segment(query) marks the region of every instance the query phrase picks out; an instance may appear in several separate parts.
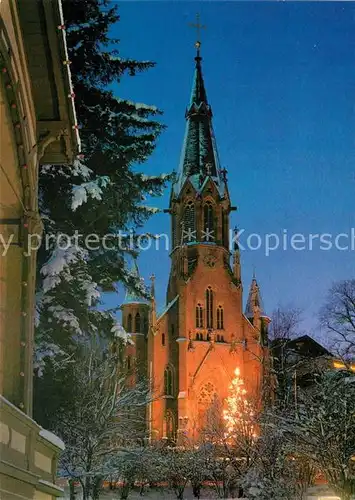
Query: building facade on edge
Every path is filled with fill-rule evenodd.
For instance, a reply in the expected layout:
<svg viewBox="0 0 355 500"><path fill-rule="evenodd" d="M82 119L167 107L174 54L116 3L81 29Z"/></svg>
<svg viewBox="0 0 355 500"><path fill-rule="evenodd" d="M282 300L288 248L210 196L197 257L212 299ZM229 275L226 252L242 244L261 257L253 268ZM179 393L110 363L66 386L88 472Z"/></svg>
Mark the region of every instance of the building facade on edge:
<svg viewBox="0 0 355 500"><path fill-rule="evenodd" d="M40 164L68 164L73 161L80 145L73 102L70 96L72 91L62 11L61 0L42 0L34 1L12 0L0 0L0 233L1 237L0 246L0 498L6 500L24 499L51 500L63 494L55 484L58 457L63 445L57 437L41 428L31 417L32 413L33 346L36 262L36 252L28 248L29 237L41 236L42 225L38 209L38 169Z"/></svg>
<svg viewBox="0 0 355 500"><path fill-rule="evenodd" d="M128 293L122 307L123 326L133 337L135 345L128 348L127 361L130 367L134 363L143 368L152 384L154 398L148 409L147 416L151 439L167 438L175 441L181 432L193 438L203 426L204 416L216 397L221 401L226 398L235 370L239 369L250 397L260 399L263 387L268 358L267 339L268 318L263 311L257 279L252 280L245 313L243 307L240 254L237 243L230 254L229 214L233 209L228 191L227 171L220 166L212 124L212 114L203 79L199 44L197 44L192 92L186 115L186 131L178 174L173 182L168 213L171 219L171 267L167 290L167 306L161 315L156 314L153 278L150 304L133 294Z"/></svg>

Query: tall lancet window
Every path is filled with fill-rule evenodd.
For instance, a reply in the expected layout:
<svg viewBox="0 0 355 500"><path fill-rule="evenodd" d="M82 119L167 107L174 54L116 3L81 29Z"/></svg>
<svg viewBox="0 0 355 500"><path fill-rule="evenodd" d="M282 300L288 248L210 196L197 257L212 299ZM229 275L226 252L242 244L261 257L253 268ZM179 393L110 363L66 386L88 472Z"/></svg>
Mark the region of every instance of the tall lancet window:
<svg viewBox="0 0 355 500"><path fill-rule="evenodd" d="M196 307L196 328L203 328L203 309L201 304L199 303Z"/></svg>
<svg viewBox="0 0 355 500"><path fill-rule="evenodd" d="M224 312L222 307L220 304L217 309L217 329L224 329Z"/></svg>
<svg viewBox="0 0 355 500"><path fill-rule="evenodd" d="M204 222L203 239L208 242L214 242L215 240L214 223L214 210L212 202L208 201L207 201L204 206Z"/></svg>
<svg viewBox="0 0 355 500"><path fill-rule="evenodd" d="M195 207L193 201L189 201L186 205L184 211L182 226L181 231L182 229L182 241L185 243L193 242L196 241L196 232L195 211Z"/></svg>
<svg viewBox="0 0 355 500"><path fill-rule="evenodd" d="M213 292L211 288L212 287L208 287L206 291L206 318L207 328L213 328Z"/></svg>
<svg viewBox="0 0 355 500"><path fill-rule="evenodd" d="M128 314L127 319L127 331L128 333L132 333L132 314Z"/></svg>
<svg viewBox="0 0 355 500"><path fill-rule="evenodd" d="M164 372L164 391L165 395L172 396L173 394L173 375L172 370L170 366L167 366Z"/></svg>
<svg viewBox="0 0 355 500"><path fill-rule="evenodd" d="M149 317L145 316L143 318L143 332L144 334L148 333L148 326L149 328L148 322L148 318Z"/></svg>
<svg viewBox="0 0 355 500"><path fill-rule="evenodd" d="M135 317L135 332L137 333L141 333L141 318L139 313L138 311Z"/></svg>

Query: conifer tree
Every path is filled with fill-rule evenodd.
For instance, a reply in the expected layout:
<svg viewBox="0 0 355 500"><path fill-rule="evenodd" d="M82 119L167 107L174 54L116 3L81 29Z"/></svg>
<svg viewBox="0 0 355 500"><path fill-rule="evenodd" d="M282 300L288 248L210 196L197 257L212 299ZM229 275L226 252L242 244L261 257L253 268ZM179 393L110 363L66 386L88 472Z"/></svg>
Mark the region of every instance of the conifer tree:
<svg viewBox="0 0 355 500"><path fill-rule="evenodd" d="M160 195L167 180L168 175L148 176L140 173L140 167L154 151L157 139L164 127L157 119L161 113L156 107L125 100L115 96L110 87L124 76L132 77L153 67L154 63L148 61L142 62L121 57L118 50L119 41L109 37L111 26L119 21L117 7L106 0L63 0L65 26L83 154L78 157L73 165L54 166L45 164L39 172L39 190L40 210L44 225L43 241L50 235L51 239L41 246L38 253L37 288L36 367L46 375L37 384L37 400L44 397L45 379L53 381L53 372L63 366L64 361L73 362L77 345L92 337L109 336L112 332L121 337L124 343L127 339L124 330L116 325L114 312L100 309L102 292L116 290L116 283L121 282L141 293L146 293L144 286L126 269L125 256L137 252L128 239L117 237L119 230L126 234L143 224L156 210L144 204L146 197ZM85 245L85 237L95 234L95 244ZM107 243L106 248L101 244L105 234Z"/></svg>

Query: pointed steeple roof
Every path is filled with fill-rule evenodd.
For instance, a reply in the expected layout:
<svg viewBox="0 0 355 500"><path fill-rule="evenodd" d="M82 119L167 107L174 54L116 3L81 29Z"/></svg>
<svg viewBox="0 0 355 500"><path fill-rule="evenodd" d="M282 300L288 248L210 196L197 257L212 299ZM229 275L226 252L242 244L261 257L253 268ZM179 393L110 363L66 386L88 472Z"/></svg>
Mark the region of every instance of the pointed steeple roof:
<svg viewBox="0 0 355 500"><path fill-rule="evenodd" d="M123 300L123 305L131 304L136 303L144 304L148 304L148 301L143 297L133 290L131 291L127 289L124 301ZM130 271L131 276L137 280L138 281L139 279L142 283L144 279L140 277L138 266L136 260L137 259L133 259L132 265Z"/></svg>
<svg viewBox="0 0 355 500"><path fill-rule="evenodd" d="M195 60L195 67L190 102L185 115L187 121L184 141L181 154L178 176L174 186L174 192L178 195L188 177L198 191L208 178L212 179L222 194L224 192L225 184L225 176L221 170L212 124L212 111L207 99L207 95L203 77L200 53L200 45L198 45Z"/></svg>
<svg viewBox="0 0 355 500"><path fill-rule="evenodd" d="M207 100L207 96L203 79L201 63L202 59L198 53L195 59L195 69L192 89L190 101L190 108L194 104L198 105L202 103L208 104Z"/></svg>
<svg viewBox="0 0 355 500"><path fill-rule="evenodd" d="M245 316L249 319L253 318L256 307L259 309L260 316L266 316L264 310L260 291L255 275L255 271L254 273L250 288L247 302L245 310Z"/></svg>

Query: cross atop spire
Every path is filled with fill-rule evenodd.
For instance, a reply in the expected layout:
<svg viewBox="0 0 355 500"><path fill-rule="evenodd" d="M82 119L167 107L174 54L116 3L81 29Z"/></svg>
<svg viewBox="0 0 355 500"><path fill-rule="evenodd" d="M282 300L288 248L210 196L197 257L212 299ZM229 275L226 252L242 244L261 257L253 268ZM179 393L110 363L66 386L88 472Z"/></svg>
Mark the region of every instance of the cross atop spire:
<svg viewBox="0 0 355 500"><path fill-rule="evenodd" d="M201 24L200 21L200 15L198 12L196 15L196 23L189 23L189 26L195 29L196 29L196 33L197 37L195 44L195 48L197 49L197 54L196 58L200 58L201 37L201 31L202 29L206 29L206 26Z"/></svg>

